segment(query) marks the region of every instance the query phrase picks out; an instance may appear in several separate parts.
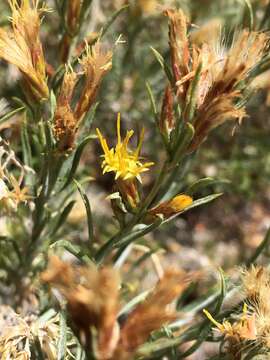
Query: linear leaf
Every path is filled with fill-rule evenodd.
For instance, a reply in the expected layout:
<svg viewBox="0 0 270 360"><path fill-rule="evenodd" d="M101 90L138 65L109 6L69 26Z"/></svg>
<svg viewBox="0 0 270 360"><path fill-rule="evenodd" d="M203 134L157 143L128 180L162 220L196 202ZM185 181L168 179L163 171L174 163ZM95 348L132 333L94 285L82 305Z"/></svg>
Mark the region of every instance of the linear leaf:
<svg viewBox="0 0 270 360"><path fill-rule="evenodd" d="M51 233L51 236L55 235L57 232L65 222L72 209L76 202L75 200L71 200L66 206L58 218L56 223Z"/></svg>
<svg viewBox="0 0 270 360"><path fill-rule="evenodd" d="M257 248L255 252L249 260L248 259L247 265L248 267L255 263L258 258L269 245L270 243L270 228L269 228L265 236L265 237L261 243Z"/></svg>
<svg viewBox="0 0 270 360"><path fill-rule="evenodd" d="M93 224L91 208L89 200L85 192L80 183L75 180L73 180L77 187L83 201L86 211L87 217L88 231L90 250L92 247L92 246L94 238Z"/></svg>
<svg viewBox="0 0 270 360"><path fill-rule="evenodd" d="M0 124L2 124L16 114L26 109L25 108L23 105L22 107L20 107L5 114L0 117Z"/></svg>
<svg viewBox="0 0 270 360"><path fill-rule="evenodd" d="M62 191L71 183L77 170L83 151L85 147L88 143L93 137L91 135L87 137L86 137L78 146L75 153L72 164L71 168L67 176L66 175L66 180L61 190Z"/></svg>
<svg viewBox="0 0 270 360"><path fill-rule="evenodd" d="M57 353L57 360L65 360L66 351L67 341L67 331L66 316L63 310L60 313L60 330Z"/></svg>
<svg viewBox="0 0 270 360"><path fill-rule="evenodd" d="M93 262L92 261L86 253L82 250L80 246L73 244L68 241L64 240L59 240L57 241L51 245L50 244L50 249L59 248L63 248L79 259L81 261L82 261L87 264L92 265L93 265Z"/></svg>
<svg viewBox="0 0 270 360"><path fill-rule="evenodd" d="M173 88L175 87L173 76L170 69L166 63L163 57L155 48L151 47L150 47L155 57L164 71L169 81Z"/></svg>

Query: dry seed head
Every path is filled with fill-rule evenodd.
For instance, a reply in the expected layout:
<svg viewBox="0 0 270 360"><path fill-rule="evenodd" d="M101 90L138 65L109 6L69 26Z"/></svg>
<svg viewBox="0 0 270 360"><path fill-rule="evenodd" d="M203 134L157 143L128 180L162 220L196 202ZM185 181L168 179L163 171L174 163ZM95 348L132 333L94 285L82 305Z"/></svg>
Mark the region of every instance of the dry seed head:
<svg viewBox="0 0 270 360"><path fill-rule="evenodd" d="M38 100L47 99L49 91L46 80L46 75L45 68L46 66L42 48L39 37L40 25L40 12L45 10L43 9L38 9L38 1L22 0L19 6L18 0L10 0L9 2L12 12L12 16L11 20L12 26L12 30L8 30L0 29L0 58L18 67L22 74L28 91L30 95Z"/></svg>
<svg viewBox="0 0 270 360"><path fill-rule="evenodd" d="M54 121L54 125L53 129L55 137L58 142L58 149L61 151L68 151L72 150L74 146L76 133L80 122L76 118L73 111L71 107L71 102L73 95L74 89L77 82L77 74L70 68L66 68L66 72L63 81L57 100L57 104Z"/></svg>
<svg viewBox="0 0 270 360"><path fill-rule="evenodd" d="M239 88L240 81L245 81L250 72L262 58L265 52L268 42L268 38L265 33L251 32L244 30L236 35L230 50L226 51L222 45L221 40L204 43L199 48L196 44L192 44L187 35L187 20L184 14L181 10L168 10L164 13L169 17L169 33L172 69L174 74L177 98L183 107L191 100L188 98L194 77L200 65L201 69L193 101L195 105L195 117L194 121L195 135L189 150L193 151L201 144L211 130L230 119L235 119L241 121L245 115L245 109L237 107L236 103L243 98L242 92ZM185 111L182 116L185 118Z"/></svg>
<svg viewBox="0 0 270 360"><path fill-rule="evenodd" d="M16 359L19 360L29 360L32 358L31 353L31 346L36 338L39 340L42 351L47 360L54 360L57 356L57 344L59 337L59 321L58 316L52 318L45 323L41 323L35 316L25 316L24 318L15 313L9 306L2 306L0 308L0 314L4 314L1 320L1 327L0 342L0 353L1 359L6 360Z"/></svg>
<svg viewBox="0 0 270 360"><path fill-rule="evenodd" d="M58 257L51 257L48 269L42 274L42 280L59 290L67 301L68 310L79 334L87 347L91 340L91 328L93 327L97 330L98 336L98 353L101 359L109 358L114 350L118 340L116 319L118 310L118 297L119 279L118 274L115 270L108 268L104 268L97 270L96 268L78 267L73 266L63 263Z"/></svg>
<svg viewBox="0 0 270 360"><path fill-rule="evenodd" d="M268 269L264 267L260 266L252 266L248 269L242 270L242 275L241 277L243 289L249 303L250 310L255 314L255 324L257 332L257 338L258 342L266 348L270 349L270 305L269 301L270 287L270 273Z"/></svg>
<svg viewBox="0 0 270 360"><path fill-rule="evenodd" d="M190 55L189 50L189 43L187 35L187 19L185 15L182 10L177 10L169 9L164 11L164 13L169 19L169 41L171 53L171 59L172 67L176 81L181 80L179 79L189 73L189 59Z"/></svg>
<svg viewBox="0 0 270 360"><path fill-rule="evenodd" d="M1 204L5 210L10 211L16 211L18 206L21 202L25 202L32 198L28 194L28 188L23 186L24 177L26 171L30 171L32 170L22 165L16 157L14 151L10 149L9 144L0 137L0 198ZM15 168L16 170L16 179L12 174Z"/></svg>
<svg viewBox="0 0 270 360"><path fill-rule="evenodd" d="M86 53L80 61L85 77L85 84L81 95L75 110L75 118L80 119L88 111L94 102L99 88L104 77L111 68L112 66L112 51L107 51L103 49L101 44L102 43L98 42L90 48L87 44L86 47Z"/></svg>
<svg viewBox="0 0 270 360"><path fill-rule="evenodd" d="M239 90L235 90L227 94L221 94L215 98L209 99L209 103L205 102L198 110L198 114L196 118L194 123L195 133L192 143L190 147L190 151L195 150L205 139L211 130L221 125L228 120L238 120L240 123L246 114L244 107L239 109L235 105L235 101L241 98L241 94Z"/></svg>
<svg viewBox="0 0 270 360"><path fill-rule="evenodd" d="M204 51L206 61L203 67L202 75L198 87L197 114L194 121L195 135L190 148L191 151L197 148L204 140L210 131L221 124L230 119L240 121L246 116L245 108L238 108L235 103L242 98L242 92L237 87L241 81L245 81L250 72L263 56L268 39L265 34L253 32L250 33L245 30L239 33L232 46L226 54L224 50L223 58L216 52L214 47L206 47Z"/></svg>
<svg viewBox="0 0 270 360"><path fill-rule="evenodd" d="M135 351L137 347L144 343L152 332L159 329L163 325L175 319L175 313L167 309L167 306L186 289L191 280L191 276L188 276L185 272L177 271L172 269L165 272L164 276L157 284L153 290L144 301L135 308L128 317L126 321L121 329L120 336L121 345L126 351L131 352Z"/></svg>
<svg viewBox="0 0 270 360"><path fill-rule="evenodd" d="M213 18L205 23L197 29L190 33L190 41L194 44L200 46L206 43L209 44L217 42L220 36L222 25L223 27L223 22L222 18Z"/></svg>
<svg viewBox="0 0 270 360"><path fill-rule="evenodd" d="M270 275L269 271L265 268L261 266L256 266L252 265L249 269L243 268L241 271L241 279L244 292L248 299L256 299L261 296L261 292L265 290L266 288L266 292L270 290Z"/></svg>

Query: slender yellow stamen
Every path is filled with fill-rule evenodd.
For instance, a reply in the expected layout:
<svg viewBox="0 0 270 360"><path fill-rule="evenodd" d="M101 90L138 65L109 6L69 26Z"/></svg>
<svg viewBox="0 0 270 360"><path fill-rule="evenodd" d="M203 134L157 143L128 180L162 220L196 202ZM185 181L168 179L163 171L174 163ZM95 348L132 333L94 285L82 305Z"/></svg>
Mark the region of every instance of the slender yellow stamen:
<svg viewBox="0 0 270 360"><path fill-rule="evenodd" d="M222 331L223 329L223 325L215 320L211 314L205 309L203 309L204 314L205 314L210 321L220 330Z"/></svg>
<svg viewBox="0 0 270 360"><path fill-rule="evenodd" d="M128 147L129 142L135 131L131 130L127 131L125 138L122 141L121 134L121 118L119 113L117 119L117 143L115 147L109 148L106 140L101 133L99 129L96 129L98 137L100 141L102 148L104 152L104 160L102 163L103 173L110 172L115 172L115 179L121 178L124 180L128 180L133 178L137 178L141 182L140 173L148 171L150 166L154 165L152 162L144 163L140 162L139 156L142 145L144 131L141 132L139 143L135 151L131 151Z"/></svg>

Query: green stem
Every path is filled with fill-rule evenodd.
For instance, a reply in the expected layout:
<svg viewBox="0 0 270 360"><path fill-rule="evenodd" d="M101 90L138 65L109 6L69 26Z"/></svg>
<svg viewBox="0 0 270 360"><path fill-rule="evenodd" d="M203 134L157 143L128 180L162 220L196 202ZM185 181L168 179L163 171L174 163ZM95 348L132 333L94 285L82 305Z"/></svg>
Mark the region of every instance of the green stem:
<svg viewBox="0 0 270 360"><path fill-rule="evenodd" d="M110 239L100 248L95 257L97 263L101 263L114 247L118 243L128 234L129 234L135 225L139 223L140 220L144 217L146 213L148 208L156 196L159 190L162 185L167 172L168 164L169 163L165 162L156 181L155 182L153 188L145 199L140 208L138 212L134 216L127 224L125 228L120 231Z"/></svg>

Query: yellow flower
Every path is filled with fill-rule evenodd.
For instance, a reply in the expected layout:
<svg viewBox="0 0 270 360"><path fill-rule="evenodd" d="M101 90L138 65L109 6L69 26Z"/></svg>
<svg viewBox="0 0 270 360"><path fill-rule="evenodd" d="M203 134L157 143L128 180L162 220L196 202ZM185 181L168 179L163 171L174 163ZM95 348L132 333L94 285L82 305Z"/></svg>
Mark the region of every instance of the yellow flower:
<svg viewBox="0 0 270 360"><path fill-rule="evenodd" d="M128 180L136 178L141 182L140 174L149 170L149 167L153 165L153 162L142 163L139 156L142 145L144 135L144 131L141 132L140 139L139 143L136 149L132 151L128 149L128 143L134 132L133 130L127 131L126 136L122 142L121 136L120 123L120 114L118 114L117 123L117 135L118 139L116 147L109 148L106 140L101 133L99 129L96 129L100 142L104 152L104 161L102 162L103 174L109 172L115 172L115 179L119 178L123 180Z"/></svg>
<svg viewBox="0 0 270 360"><path fill-rule="evenodd" d="M206 309L202 310L207 317L217 328L223 335L228 338L232 338L239 342L245 340L255 340L257 337L257 332L255 324L255 314L253 313L252 315L248 313L248 309L245 303L243 307L243 312L241 318L232 324L227 320L225 320L221 323L217 322L213 317Z"/></svg>

